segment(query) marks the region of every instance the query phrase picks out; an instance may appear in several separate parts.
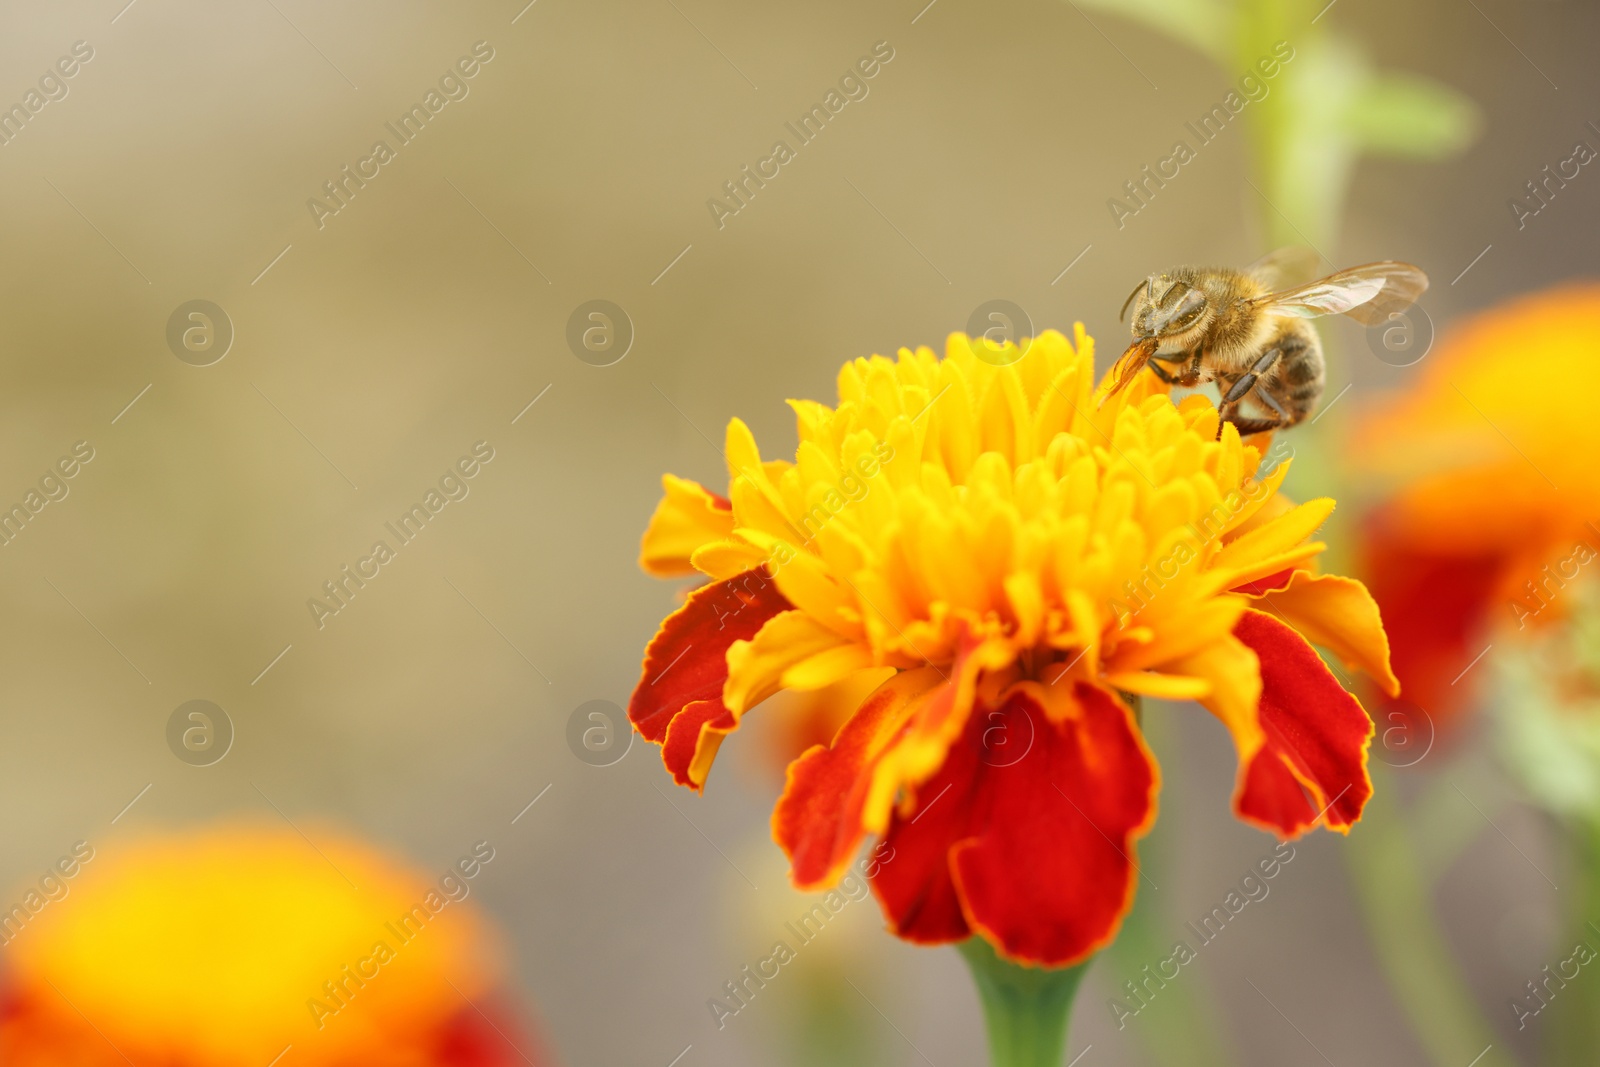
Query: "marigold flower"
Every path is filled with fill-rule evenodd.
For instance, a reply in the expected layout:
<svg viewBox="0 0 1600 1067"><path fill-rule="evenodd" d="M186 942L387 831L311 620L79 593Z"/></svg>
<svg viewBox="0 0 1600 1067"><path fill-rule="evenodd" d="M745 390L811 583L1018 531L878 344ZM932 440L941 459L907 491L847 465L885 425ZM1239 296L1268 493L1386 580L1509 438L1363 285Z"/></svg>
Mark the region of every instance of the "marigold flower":
<svg viewBox="0 0 1600 1067"><path fill-rule="evenodd" d="M725 437L731 484L726 497L672 475L643 540L641 566L656 576L706 576L650 643L629 715L680 784L702 789L719 745L749 709L780 689L816 691L873 670L888 676L854 709L828 745L814 745L791 762L772 826L799 889L826 888L846 871L866 835L882 835L894 854L872 881L892 929L907 940L939 944L981 934L1008 958L1054 967L1079 962L1111 939L1133 898L1135 842L1153 822L1159 774L1125 694L1201 702L1231 730L1241 762L1233 806L1241 818L1288 837L1320 824L1346 832L1371 794L1364 761L1372 723L1307 643L1313 640L1395 690L1377 609L1360 583L1311 570L1324 545L1310 539L1334 507L1330 499L1294 506L1276 494L1288 464L1256 480L1261 455L1199 395L1175 405L1152 375L1115 397L1094 388L1092 342L1078 326L1074 344L1055 331L1003 350L953 334L942 360L927 348L847 363L838 374L839 407L792 400L800 437L795 461L763 460L746 425L733 419Z"/></svg>
<svg viewBox="0 0 1600 1067"><path fill-rule="evenodd" d="M1362 424L1351 461L1364 480L1384 487L1364 532L1364 567L1393 643L1394 666L1410 701L1443 724L1465 706L1477 678L1456 683L1491 639L1488 631L1538 627L1565 614L1564 588L1600 551L1600 483L1593 471L1596 414L1590 393L1566 384L1587 378L1600 314L1600 284L1570 285L1519 299L1470 319L1447 336L1421 369L1420 379Z"/></svg>
<svg viewBox="0 0 1600 1067"><path fill-rule="evenodd" d="M488 947L483 922L453 885L440 889L442 874L414 871L360 843L319 831L317 850L289 828L232 823L121 846L103 845L67 884L67 892L25 922L7 943L8 971L0 981L0 1062L12 1067L125 1067L129 1063L183 1067L262 1067L281 1058L282 1067L510 1067L528 1062L509 1042L534 1055L532 1043L495 995L498 959Z"/></svg>

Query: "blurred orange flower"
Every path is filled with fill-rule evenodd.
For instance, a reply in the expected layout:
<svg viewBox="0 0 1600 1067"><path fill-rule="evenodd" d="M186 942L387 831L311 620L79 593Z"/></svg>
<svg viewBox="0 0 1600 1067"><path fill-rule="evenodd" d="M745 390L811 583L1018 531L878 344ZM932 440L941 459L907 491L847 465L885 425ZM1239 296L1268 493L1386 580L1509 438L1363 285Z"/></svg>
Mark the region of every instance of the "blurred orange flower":
<svg viewBox="0 0 1600 1067"><path fill-rule="evenodd" d="M794 756L772 825L802 890L836 884L867 835L883 835L893 850L872 883L897 934L927 944L983 936L1009 958L1057 967L1079 961L1112 939L1133 897L1135 842L1154 821L1158 771L1123 693L1201 702L1231 730L1241 761L1233 805L1240 817L1288 837L1320 824L1343 832L1358 819L1371 790L1365 765L1371 722L1307 643L1314 640L1393 689L1379 613L1360 583L1310 570L1324 545L1311 539L1334 506L1330 499L1294 506L1276 495L1288 464L1257 480L1262 448L1245 443L1201 395L1174 404L1153 375L1115 396L1095 390L1092 345L1079 326L1075 345L1056 332L1003 349L953 334L943 360L927 349L847 363L838 374L839 407L794 400L799 440L795 461L763 460L747 426L735 418L727 429L728 497L671 475L643 542L641 564L651 574L708 576L650 642L629 715L680 784L702 789L719 746L750 709L778 691L829 692L843 701L837 730Z"/></svg>
<svg viewBox="0 0 1600 1067"><path fill-rule="evenodd" d="M250 823L230 823L101 849L71 882L68 894L37 913L9 938L0 989L0 1063L12 1067L267 1067L502 1067L530 1063L511 1043L532 1054L532 1044L498 996L499 961L489 949L484 922L466 901L462 870L429 876L346 837L319 831L315 848L293 830Z"/></svg>
<svg viewBox="0 0 1600 1067"><path fill-rule="evenodd" d="M1369 518L1364 538L1364 570L1391 637L1394 667L1409 701L1442 724L1467 705L1475 679L1463 675L1500 629L1519 630L1561 617L1566 607L1562 591L1600 551L1600 479L1595 472L1596 447L1600 447L1600 419L1590 387L1600 326L1600 284L1575 284L1522 298L1468 320L1443 340L1422 369L1421 380L1362 423L1352 457L1362 481L1378 487L1381 502Z"/></svg>

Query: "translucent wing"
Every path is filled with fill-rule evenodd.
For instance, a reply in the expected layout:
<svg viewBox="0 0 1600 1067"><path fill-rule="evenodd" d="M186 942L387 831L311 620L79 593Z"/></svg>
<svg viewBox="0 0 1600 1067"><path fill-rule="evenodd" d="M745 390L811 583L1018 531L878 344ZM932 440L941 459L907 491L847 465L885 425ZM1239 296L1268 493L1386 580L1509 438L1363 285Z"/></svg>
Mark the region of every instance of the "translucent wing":
<svg viewBox="0 0 1600 1067"><path fill-rule="evenodd" d="M1269 253L1247 267L1244 272L1264 286L1269 291L1280 290L1304 284L1316 277L1317 269L1322 257L1312 249L1301 246L1288 246Z"/></svg>
<svg viewBox="0 0 1600 1067"><path fill-rule="evenodd" d="M1305 285L1256 298L1248 302L1254 307L1296 317L1311 318L1334 314L1346 314L1365 325L1376 325L1387 322L1390 314L1410 306L1427 289L1428 279L1420 269L1408 263L1385 261L1344 270Z"/></svg>

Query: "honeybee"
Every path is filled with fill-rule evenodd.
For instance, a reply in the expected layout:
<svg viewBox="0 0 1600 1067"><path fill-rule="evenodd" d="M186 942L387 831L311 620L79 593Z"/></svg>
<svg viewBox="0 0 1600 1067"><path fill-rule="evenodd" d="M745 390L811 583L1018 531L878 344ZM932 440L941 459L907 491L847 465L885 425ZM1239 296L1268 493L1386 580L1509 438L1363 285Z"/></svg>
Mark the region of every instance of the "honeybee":
<svg viewBox="0 0 1600 1067"><path fill-rule="evenodd" d="M1125 300L1119 320L1132 308L1132 343L1118 361L1112 395L1124 389L1145 366L1167 383L1191 387L1214 381L1219 387L1221 417L1245 435L1293 426L1312 414L1323 391L1325 370L1318 333L1308 320L1329 314L1345 314L1365 325L1378 325L1413 303L1429 286L1425 273L1408 263L1385 261L1347 269L1305 284L1293 284L1311 276L1319 257L1309 249L1287 248L1271 253L1245 269L1181 267L1145 278Z"/></svg>

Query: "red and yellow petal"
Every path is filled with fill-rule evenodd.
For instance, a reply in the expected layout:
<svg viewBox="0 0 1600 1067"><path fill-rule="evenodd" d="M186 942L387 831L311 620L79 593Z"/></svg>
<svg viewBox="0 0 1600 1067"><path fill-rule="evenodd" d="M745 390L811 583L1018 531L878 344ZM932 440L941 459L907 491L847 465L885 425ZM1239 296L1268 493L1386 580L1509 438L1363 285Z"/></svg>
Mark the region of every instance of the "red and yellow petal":
<svg viewBox="0 0 1600 1067"><path fill-rule="evenodd" d="M1103 690L1078 682L1069 698L1050 693L1050 704L1072 704L1073 711L1061 718L1046 712L1046 693L1034 682L1012 687L998 704L977 708L940 769L918 792L919 809L896 814L885 840L891 850L873 884L892 926L901 937L921 943L942 943L981 933L1006 957L1044 966L1064 966L1080 961L1113 939L1135 890L1134 842L1154 821L1158 771L1127 709ZM1007 743L993 743L998 730Z"/></svg>
<svg viewBox="0 0 1600 1067"><path fill-rule="evenodd" d="M1316 575L1296 569L1276 588L1262 588L1257 606L1280 617L1308 641L1328 649L1349 667L1363 670L1391 697L1399 696L1400 684L1391 666L1389 641L1376 602L1361 581L1335 575Z"/></svg>
<svg viewBox="0 0 1600 1067"><path fill-rule="evenodd" d="M1304 554L1310 538L1334 510L1334 500L1322 498L1301 505L1228 541L1218 552L1212 563L1213 570L1219 574L1235 573L1248 576L1236 579L1231 584L1252 580L1272 573L1274 569L1263 569L1262 561Z"/></svg>
<svg viewBox="0 0 1600 1067"><path fill-rule="evenodd" d="M812 747L788 767L785 789L772 815L773 837L790 859L794 885L804 891L833 885L850 863L866 831L863 818L877 762L916 713L922 700L950 686L933 667L897 673L872 692L841 728L830 744Z"/></svg>
<svg viewBox="0 0 1600 1067"><path fill-rule="evenodd" d="M738 715L766 699L781 688L816 690L844 678L854 671L872 665L870 649L846 639L802 610L788 610L772 616L754 636L734 642L727 653L727 675L721 701ZM779 592L778 597L789 603Z"/></svg>
<svg viewBox="0 0 1600 1067"><path fill-rule="evenodd" d="M641 543L640 565L646 573L659 577L676 577L695 573L691 558L696 550L707 544L728 538L734 528L734 518L729 501L696 483L667 474L662 477L664 496L655 509Z"/></svg>
<svg viewBox="0 0 1600 1067"><path fill-rule="evenodd" d="M642 673L629 702L629 720L647 740L664 744L663 756L679 783L701 787L720 738L737 726L737 717L722 704L722 692L728 676L728 651L736 642L752 639L771 618L791 608L773 582L760 571L753 571L725 581L712 583L695 590L681 607L666 619L646 650Z"/></svg>
<svg viewBox="0 0 1600 1067"><path fill-rule="evenodd" d="M1262 742L1250 753L1240 744L1241 774L1233 803L1239 817L1285 836L1294 836L1318 824L1344 833L1358 820L1372 789L1366 768L1368 746L1374 725L1355 698L1346 692L1309 644L1296 631L1272 615L1252 610L1244 616L1234 634L1254 653L1259 663L1261 685L1257 717Z"/></svg>

